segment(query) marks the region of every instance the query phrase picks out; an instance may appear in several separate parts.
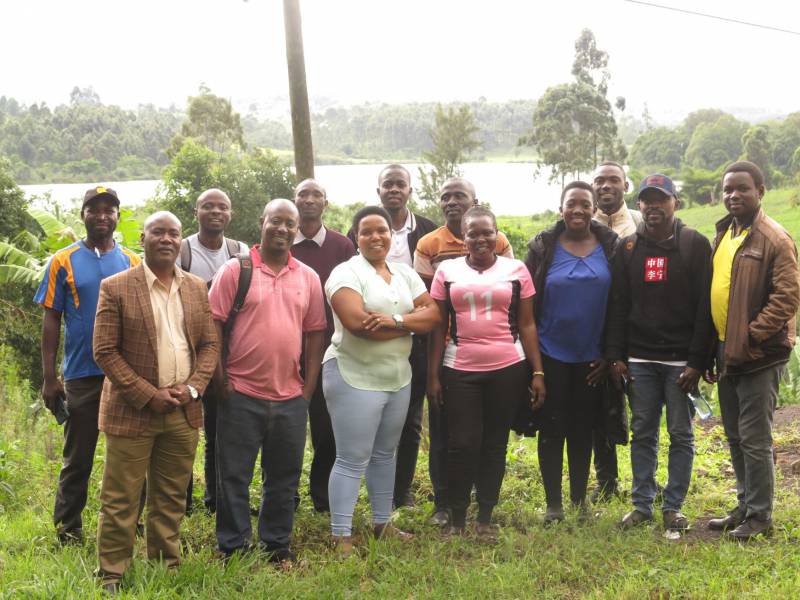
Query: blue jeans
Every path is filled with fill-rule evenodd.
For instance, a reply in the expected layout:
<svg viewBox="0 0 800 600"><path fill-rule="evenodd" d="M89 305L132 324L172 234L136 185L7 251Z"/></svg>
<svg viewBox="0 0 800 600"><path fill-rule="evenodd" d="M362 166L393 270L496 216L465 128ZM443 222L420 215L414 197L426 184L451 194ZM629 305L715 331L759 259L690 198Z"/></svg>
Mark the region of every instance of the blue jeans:
<svg viewBox="0 0 800 600"><path fill-rule="evenodd" d="M252 536L249 502L249 486L252 480L257 454L261 450L262 482L262 496L258 520L259 544L270 552L280 553L288 551L293 524L296 495L303 463L308 403L302 396L284 401L271 401L253 398L234 391L227 399L219 399L217 406L217 498L216 531L219 550L227 554L243 548L250 542Z"/></svg>
<svg viewBox="0 0 800 600"><path fill-rule="evenodd" d="M337 360L331 359L323 365L323 389L331 419L336 443L336 458L329 480L329 497L331 516L332 534L338 536L351 536L353 513L359 492L362 476L365 476L371 505L374 525L388 522L391 514L395 477L395 467L396 452L408 411L411 383L395 392L364 390L352 387L345 382L340 373Z"/></svg>
<svg viewBox="0 0 800 600"><path fill-rule="evenodd" d="M641 363L633 362L628 365L632 377L630 399L632 418L631 460L633 481L632 492L632 501L635 508L648 516L652 516L656 489L655 474L658 462L659 435L662 407L666 404L667 428L670 440L668 460L668 481L663 494L662 510L680 510L684 502L691 478L694 453L694 443L690 402L686 394L678 387L677 381L684 368L656 363Z"/></svg>

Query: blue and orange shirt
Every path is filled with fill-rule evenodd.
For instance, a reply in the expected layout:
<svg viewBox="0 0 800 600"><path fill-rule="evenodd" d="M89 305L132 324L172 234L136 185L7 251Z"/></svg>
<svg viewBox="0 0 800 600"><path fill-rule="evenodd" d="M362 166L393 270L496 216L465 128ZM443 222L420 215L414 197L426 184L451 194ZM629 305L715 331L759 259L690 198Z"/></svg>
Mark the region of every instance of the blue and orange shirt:
<svg viewBox="0 0 800 600"><path fill-rule="evenodd" d="M43 279L34 297L34 302L42 306L62 313L64 317L64 360L62 369L64 380L103 375L102 371L94 361L92 345L95 316L99 295L100 283L105 278L138 265L142 261L136 254L118 244L110 251L100 255L85 245L83 241L78 241L54 254L47 265Z"/></svg>

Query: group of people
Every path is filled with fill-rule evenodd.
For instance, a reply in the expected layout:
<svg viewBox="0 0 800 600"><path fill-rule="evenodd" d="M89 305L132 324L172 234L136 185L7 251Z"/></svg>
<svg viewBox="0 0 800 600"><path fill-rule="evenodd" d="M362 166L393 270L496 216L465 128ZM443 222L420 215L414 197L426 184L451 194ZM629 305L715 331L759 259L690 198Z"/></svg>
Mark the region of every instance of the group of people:
<svg viewBox="0 0 800 600"><path fill-rule="evenodd" d="M343 556L353 551L352 522L362 478L366 479L375 537L412 537L391 524L392 509L414 503L411 491L421 436L424 399L427 395L434 510L430 520L451 536L464 533L473 489L478 503L475 535L490 540L497 534L491 520L504 477L507 441L513 427L538 434L538 456L546 499L545 525L563 520L562 471L566 444L570 502L584 519L588 514L587 488L593 450L598 483L592 501L603 501L618 492L617 444L628 442L623 392L630 401L632 508L619 522L626 529L653 520L661 413L666 406L670 450L661 510L665 529L686 530L690 524L681 511L691 479L694 450L691 399L701 377L718 382L720 407L737 483L737 507L708 526L743 540L770 530L773 498L772 421L780 377L794 343L800 284L795 242L761 207L765 181L757 165L740 161L727 167L721 188L728 215L718 223L714 244L675 217L680 202L674 183L665 175L651 174L637 188L638 212L624 205L627 177L621 165L606 161L593 172L591 182L573 181L563 188L558 223L530 240L526 261L516 260L491 211L479 205L474 185L459 176L445 181L439 193L442 227L408 210L412 178L402 165L389 165L378 173L379 205L359 209L346 236L325 227L326 190L312 178L299 183L292 200L274 199L262 211L260 243L251 248L224 235L233 211L226 193L210 188L196 199L198 233L183 239L181 222L168 211L148 216L142 236L144 260L113 241L120 203L116 191L99 186L86 192L81 211L87 237L53 255L35 299L45 310L42 343L45 404L55 413L68 412L54 519L62 544L82 540L82 513L99 429L107 435L97 539L100 575L107 590L115 591L131 560L144 502L148 556L174 568L179 562L178 527L192 499L192 471L200 428L205 426L205 507L216 516L217 549L226 557L258 546L276 563L292 562L291 539L308 422L314 451L308 488L315 511L330 513L332 541ZM262 491L256 536L252 533L249 490L260 451ZM56 369L61 320L65 322L63 385ZM621 421L622 436L608 425L612 413Z"/></svg>

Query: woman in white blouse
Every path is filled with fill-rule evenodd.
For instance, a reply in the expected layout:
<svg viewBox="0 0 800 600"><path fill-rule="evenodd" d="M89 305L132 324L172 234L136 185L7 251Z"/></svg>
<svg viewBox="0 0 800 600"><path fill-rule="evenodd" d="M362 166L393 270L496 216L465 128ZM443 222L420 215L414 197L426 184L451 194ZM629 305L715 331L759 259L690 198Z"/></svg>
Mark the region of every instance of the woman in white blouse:
<svg viewBox="0 0 800 600"><path fill-rule="evenodd" d="M391 223L389 214L380 206L368 206L358 211L353 219L359 254L334 268L325 286L325 291L334 313L335 333L323 360L323 387L336 441L336 460L329 479L329 492L333 540L343 554L351 552L352 518L362 478L365 474L372 510L375 536L392 535L405 538L410 536L389 525L395 474L395 453L407 414L410 394L411 369L408 359L411 348L411 333L422 334L429 332L439 320L439 312L417 273L404 264L387 262L386 257L391 245Z"/></svg>

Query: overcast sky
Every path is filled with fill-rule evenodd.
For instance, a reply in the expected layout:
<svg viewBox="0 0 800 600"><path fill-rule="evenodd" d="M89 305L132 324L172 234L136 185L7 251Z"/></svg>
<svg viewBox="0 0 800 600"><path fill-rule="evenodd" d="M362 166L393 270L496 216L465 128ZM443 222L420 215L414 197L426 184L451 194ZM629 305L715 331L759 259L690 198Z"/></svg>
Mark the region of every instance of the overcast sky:
<svg viewBox="0 0 800 600"><path fill-rule="evenodd" d="M584 26L594 30L599 46L610 54L611 96L623 95L637 115L646 101L656 119L702 107L747 108L773 113L800 110L800 80L797 75L800 36L662 10L620 0L562 0L537 2L526 0L301 0L309 94L334 98L342 103L473 100L483 96L490 100L538 98L547 87L569 80L575 40ZM0 93L27 103L44 100L51 105L67 102L72 86L93 86L104 102L130 107L143 103L181 106L203 81L217 94L232 98L240 106L288 93L281 0L2 0L3 30L0 36ZM662 4L800 32L800 3L796 0L660 0Z"/></svg>

